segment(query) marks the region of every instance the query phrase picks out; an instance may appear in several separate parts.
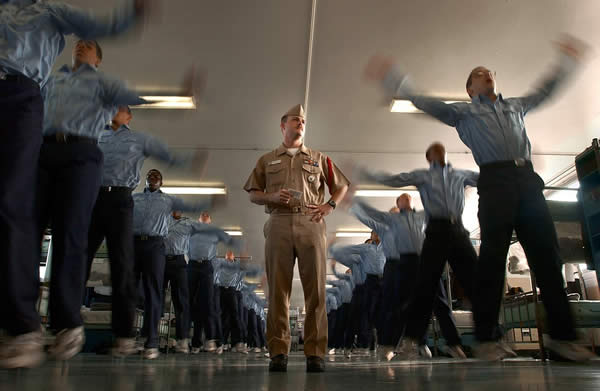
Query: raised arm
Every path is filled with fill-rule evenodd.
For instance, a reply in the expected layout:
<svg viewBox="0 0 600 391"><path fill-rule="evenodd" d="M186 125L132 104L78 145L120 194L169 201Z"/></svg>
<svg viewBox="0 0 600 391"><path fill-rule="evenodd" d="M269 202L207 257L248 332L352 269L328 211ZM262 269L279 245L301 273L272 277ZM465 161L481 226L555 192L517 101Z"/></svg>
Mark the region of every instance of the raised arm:
<svg viewBox="0 0 600 391"><path fill-rule="evenodd" d="M446 124L455 127L460 117L461 110L465 107L465 104L448 104L438 98L423 96L416 93L407 75L400 71L400 68L394 64L394 60L388 57L379 56L375 56L370 59L365 72L367 78L376 81L381 82L386 94L392 98L405 99L409 100L419 109Z"/></svg>
<svg viewBox="0 0 600 391"><path fill-rule="evenodd" d="M151 157L166 163L171 166L184 166L188 165L193 161L192 156L185 156L173 153L169 150L168 145L157 138L143 133L138 133L143 139L144 156Z"/></svg>
<svg viewBox="0 0 600 391"><path fill-rule="evenodd" d="M574 72L579 64L579 63L574 57L563 52L560 57L558 64L549 76L531 93L523 97L514 99L519 102L520 102L521 108L524 114L539 107L543 103L554 96L559 87L565 83Z"/></svg>
<svg viewBox="0 0 600 391"><path fill-rule="evenodd" d="M205 199L200 201L192 202L193 203L183 201L180 197L170 196L172 199L172 211L191 212L198 212L210 209L212 205L212 199Z"/></svg>
<svg viewBox="0 0 600 391"><path fill-rule="evenodd" d="M74 34L83 39L95 39L119 34L132 27L135 23L143 14L148 2L143 0L128 0L123 2L115 9L109 15L99 16L90 11L80 9L67 4L59 3L48 3L47 6L50 14L54 22L64 35Z"/></svg>
<svg viewBox="0 0 600 391"><path fill-rule="evenodd" d="M418 170L410 172L397 174L391 174L384 172L373 172L366 169L361 169L360 174L361 179L371 182L382 184L386 186L393 187L418 186L422 184L424 179L424 170Z"/></svg>
<svg viewBox="0 0 600 391"><path fill-rule="evenodd" d="M360 264L362 260L360 253L355 252L353 249L349 248L355 246L343 246L335 245L330 248L330 254L333 259L347 267L351 267L353 265Z"/></svg>
<svg viewBox="0 0 600 391"><path fill-rule="evenodd" d="M369 206L365 203L361 201L355 200L353 205L349 210L356 218L368 227L375 231L381 236L388 228L389 214L378 210Z"/></svg>
<svg viewBox="0 0 600 391"><path fill-rule="evenodd" d="M464 182L465 186L467 186L476 187L478 182L479 174L479 173L474 171L468 170L463 170L463 173L465 177L465 181Z"/></svg>

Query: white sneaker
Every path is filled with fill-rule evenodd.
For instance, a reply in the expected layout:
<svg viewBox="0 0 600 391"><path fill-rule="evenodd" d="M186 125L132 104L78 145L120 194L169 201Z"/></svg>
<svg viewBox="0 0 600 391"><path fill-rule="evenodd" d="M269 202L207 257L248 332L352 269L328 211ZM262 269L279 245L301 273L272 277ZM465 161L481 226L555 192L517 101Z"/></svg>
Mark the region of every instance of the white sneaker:
<svg viewBox="0 0 600 391"><path fill-rule="evenodd" d="M176 345L175 348L175 352L185 354L189 354L190 352L188 339L180 339L182 340L178 340Z"/></svg>
<svg viewBox="0 0 600 391"><path fill-rule="evenodd" d="M388 362L392 360L396 354L394 351L394 347L392 346L380 346L378 350L380 360L384 360L388 361Z"/></svg>
<svg viewBox="0 0 600 391"><path fill-rule="evenodd" d="M507 357L508 353L504 349L500 343L495 341L490 341L477 344L473 349L474 356L480 360L492 362L495 361L499 361Z"/></svg>
<svg viewBox="0 0 600 391"><path fill-rule="evenodd" d="M192 347L191 351L192 352L190 353L195 355L200 353L201 351L202 350L198 347Z"/></svg>
<svg viewBox="0 0 600 391"><path fill-rule="evenodd" d="M268 352L264 354L264 357L269 358L270 358L270 353Z"/></svg>
<svg viewBox="0 0 600 391"><path fill-rule="evenodd" d="M550 350L562 357L572 361L580 362L589 360L592 358L597 357L594 353L585 347L577 344L573 341L569 341L555 340L548 336L544 335L544 345Z"/></svg>
<svg viewBox="0 0 600 391"><path fill-rule="evenodd" d="M45 358L42 334L40 331L36 331L12 337L6 338L4 342L0 345L0 368L5 368L9 369L16 368L32 368L41 364Z"/></svg>
<svg viewBox="0 0 600 391"><path fill-rule="evenodd" d="M112 350L112 355L115 357L125 357L137 353L136 342L134 338L117 338L114 346Z"/></svg>
<svg viewBox="0 0 600 391"><path fill-rule="evenodd" d="M143 357L144 359L151 360L158 358L160 354L158 348L147 348L144 350Z"/></svg>
<svg viewBox="0 0 600 391"><path fill-rule="evenodd" d="M257 347L253 349L253 353L258 354L260 354L262 351L262 349Z"/></svg>
<svg viewBox="0 0 600 391"><path fill-rule="evenodd" d="M205 351L210 353L214 353L217 349L217 347L216 340L207 340L205 344Z"/></svg>
<svg viewBox="0 0 600 391"><path fill-rule="evenodd" d="M447 346L446 353L450 355L452 358L457 359L467 359L467 358L462 348L458 345L453 345L455 346Z"/></svg>
<svg viewBox="0 0 600 391"><path fill-rule="evenodd" d="M56 336L54 343L49 350L50 355L55 359L61 361L67 360L71 358L81 351L85 341L84 327L80 326L75 328L61 330Z"/></svg>
<svg viewBox="0 0 600 391"><path fill-rule="evenodd" d="M420 357L427 359L431 359L432 358L432 354L428 346L426 345L420 345L418 348L418 352Z"/></svg>
<svg viewBox="0 0 600 391"><path fill-rule="evenodd" d="M217 355L222 355L224 351L224 349L223 345L220 346L213 352Z"/></svg>
<svg viewBox="0 0 600 391"><path fill-rule="evenodd" d="M336 354L336 350L337 349L333 348L328 351L328 355L334 355Z"/></svg>
<svg viewBox="0 0 600 391"><path fill-rule="evenodd" d="M248 352L244 346L244 344L240 342L241 343L237 343L231 350L232 353L248 354Z"/></svg>

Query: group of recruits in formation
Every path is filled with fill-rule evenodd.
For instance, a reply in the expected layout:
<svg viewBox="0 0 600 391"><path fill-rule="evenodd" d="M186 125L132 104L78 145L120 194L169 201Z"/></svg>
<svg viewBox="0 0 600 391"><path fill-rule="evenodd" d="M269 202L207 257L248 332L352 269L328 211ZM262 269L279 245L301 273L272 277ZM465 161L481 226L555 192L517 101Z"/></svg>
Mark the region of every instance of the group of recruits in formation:
<svg viewBox="0 0 600 391"><path fill-rule="evenodd" d="M551 97L581 62L586 45L568 36L557 45L561 56L556 69L539 88L522 98L506 98L497 93L494 74L483 66L469 72L466 88L472 102L448 104L418 93L390 57L373 57L366 66L366 78L381 83L388 95L409 99L418 109L456 129L460 138L471 149L480 174L452 168L442 145L434 142L425 153L430 168L394 175L358 169L358 179L395 187L415 185L420 193L425 212L414 212L408 194L397 199L398 211L382 212L353 199L349 181L329 157L304 145L305 113L301 105L294 106L280 120L283 144L260 158L244 187L254 204L264 205L269 218L264 227L268 307L266 335L271 371L286 371L290 344L289 305L296 260L305 295L304 351L309 372L324 372L328 341L328 307L332 329L331 347L346 346L357 335L359 349L368 346L370 330L376 328L382 357L427 355L423 340L433 311L439 317L452 357L464 357L439 278L447 261L473 304L476 338L475 357L495 361L515 354L502 341L498 318L504 283L507 250L515 229L542 292L549 328L546 346L563 357L576 361L588 360L594 354L576 343L574 323L563 286L556 232L542 193L544 182L534 171L523 117ZM53 239L50 304L51 329L57 336L47 352L57 359L66 360L81 350L84 340L80 307L89 266L101 241L106 238L111 265L115 354L126 355L133 351L136 282L143 284L145 300L144 324L145 356L155 358L165 274L174 288L178 339L187 340L190 315L195 326L192 348L199 348L200 329L205 333L205 349L217 351L217 340L226 341L218 324L218 302L226 307L235 350L244 351L240 295L242 275L259 272L228 257L227 261L215 261L215 244L221 241L235 249L239 247L219 229L180 218L180 212L201 212L216 207L209 201L189 203L161 192L162 176L156 169L147 173L145 191L134 194L143 160L151 155L173 165L193 167L206 156L175 157L156 139L127 129L131 114L127 106L147 103L122 82L97 71L103 57L97 38L120 34L142 21L148 13L148 0L127 0L106 19L62 3L28 0L0 1L0 126L3 138L0 155L4 184L0 190L0 285L6 308L0 326L8 334L0 346L0 366L7 368L36 366L46 357L37 307L41 232L50 224ZM375 232L370 243L349 247L332 246L330 255L353 270L326 289L327 239L324 218L338 206L342 205ZM481 250L478 258L461 221L465 186L478 186ZM73 64L49 75L56 58L65 46L64 36L71 34L81 37L73 51ZM190 259L189 276L183 277L186 250ZM377 290L383 291L379 311L374 303ZM367 308L365 319L351 315ZM260 315L251 305L258 325ZM187 299L184 282L189 278ZM326 187L332 196L325 201ZM194 308L185 312L190 300Z"/></svg>

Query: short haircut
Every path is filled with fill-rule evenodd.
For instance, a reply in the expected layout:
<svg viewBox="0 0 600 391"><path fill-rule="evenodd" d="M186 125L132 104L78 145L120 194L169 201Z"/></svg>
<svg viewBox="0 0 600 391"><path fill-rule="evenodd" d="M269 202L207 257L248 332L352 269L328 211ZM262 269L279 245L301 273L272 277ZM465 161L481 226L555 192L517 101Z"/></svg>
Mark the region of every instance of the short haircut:
<svg viewBox="0 0 600 391"><path fill-rule="evenodd" d="M425 155L426 158L429 162L429 155L431 151L434 147L439 146L444 147L441 143L437 142L433 142L427 149Z"/></svg>
<svg viewBox="0 0 600 391"><path fill-rule="evenodd" d="M89 40L79 39L81 40L77 41L77 44L81 42L89 43L93 43L95 47L96 51L96 54L99 59L102 60L103 56L103 54L101 46L99 45L98 41L94 40Z"/></svg>
<svg viewBox="0 0 600 391"><path fill-rule="evenodd" d="M283 123L287 122L287 120L289 116L290 115L285 115L281 117L281 123Z"/></svg>
<svg viewBox="0 0 600 391"><path fill-rule="evenodd" d="M148 176L151 172L155 172L159 174L161 177L161 178L163 177L161 172L157 169L151 169L148 171L146 176Z"/></svg>

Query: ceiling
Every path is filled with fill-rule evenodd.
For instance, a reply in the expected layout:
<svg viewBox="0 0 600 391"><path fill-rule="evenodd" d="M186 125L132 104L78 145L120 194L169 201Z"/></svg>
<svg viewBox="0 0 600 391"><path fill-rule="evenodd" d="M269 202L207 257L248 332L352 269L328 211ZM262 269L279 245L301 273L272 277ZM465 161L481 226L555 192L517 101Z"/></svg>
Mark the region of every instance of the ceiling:
<svg viewBox="0 0 600 391"><path fill-rule="evenodd" d="M342 167L349 161L375 169L399 172L425 167L424 150L434 140L445 144L454 167L477 170L471 155L453 130L422 115L390 113L379 88L361 80L362 69L372 53L392 54L423 90L444 97L466 98L464 83L469 70L482 64L496 71L500 91L509 97L525 93L548 71L557 58L551 43L566 31L588 42L597 54L600 28L597 22L600 4L597 0L532 0L528 1L448 0L391 1L385 0L317 0L308 100L306 145L325 152ZM228 187L228 206L213 213L213 223L226 228L242 227L249 255L258 263L263 262L264 246L263 225L267 218L262 207L251 204L242 188L258 157L280 145L279 117L291 106L305 101L312 0L206 1L164 0L153 24L122 39L101 41L105 55L101 69L147 92L176 91L192 63L207 71L207 89L196 111L137 110L131 128L160 137L177 151L210 150L210 158L203 178L196 173L164 170L165 185L220 183ZM572 82L553 102L527 117L527 130L533 146L535 168L546 181L572 164L574 156L588 146L600 123L600 99L597 93L600 70L598 57L593 55ZM338 210L326 220L330 234L341 228L361 228L360 222ZM476 229L477 194L472 188L467 194L465 220L468 229ZM70 0L74 5L105 10L115 1L100 4L91 0ZM299 281L294 281L293 307L304 305ZM394 199L371 199L374 206L389 209ZM70 63L71 38L57 64ZM149 159L143 169L162 166Z"/></svg>

